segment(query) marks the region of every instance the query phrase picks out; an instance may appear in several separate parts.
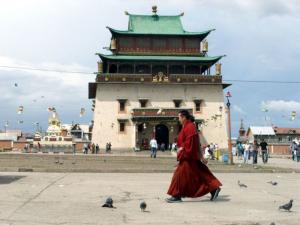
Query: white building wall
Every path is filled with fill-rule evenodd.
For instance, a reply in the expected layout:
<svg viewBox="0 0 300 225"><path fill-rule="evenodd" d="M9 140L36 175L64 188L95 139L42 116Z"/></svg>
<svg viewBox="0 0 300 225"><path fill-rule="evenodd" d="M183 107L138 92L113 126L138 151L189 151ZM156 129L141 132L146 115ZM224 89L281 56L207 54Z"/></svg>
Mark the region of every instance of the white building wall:
<svg viewBox="0 0 300 225"><path fill-rule="evenodd" d="M110 141L112 144L112 148L126 149L135 147L135 136L136 130L131 119L131 109L136 108L140 108L140 104L139 99L144 98L149 100L147 107L174 108L174 104L173 99L183 99L181 108L191 108L195 109L194 99L204 99L201 113L194 113L195 119L203 119L207 121L202 130L207 143L217 143L222 148L227 148L227 138L224 101L223 96L223 89L221 85L195 85L173 84L126 84L98 84L95 102L94 121L94 125L92 138L92 142L98 143L101 148L105 147L106 143ZM119 103L116 99L127 99L126 106L126 113L119 113ZM123 134L119 132L119 124L118 119L128 119L126 126L126 130ZM213 119L212 118L215 114L220 115ZM221 105L222 111L219 110Z"/></svg>

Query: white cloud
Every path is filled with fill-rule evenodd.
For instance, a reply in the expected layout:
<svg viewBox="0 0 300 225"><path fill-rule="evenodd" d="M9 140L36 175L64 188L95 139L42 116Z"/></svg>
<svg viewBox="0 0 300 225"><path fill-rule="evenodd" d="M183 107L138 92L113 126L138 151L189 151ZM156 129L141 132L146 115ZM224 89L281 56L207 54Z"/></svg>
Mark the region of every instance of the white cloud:
<svg viewBox="0 0 300 225"><path fill-rule="evenodd" d="M241 107L237 105L233 105L233 110L239 113L239 114L246 115L246 113Z"/></svg>
<svg viewBox="0 0 300 225"><path fill-rule="evenodd" d="M91 115L90 109L91 103L88 98L88 82L94 81L95 75L91 74L82 74L62 72L50 72L34 70L23 70L11 68L6 68L0 67L0 81L1 85L0 92L0 102L5 104L0 109L0 127L2 122L8 120L12 126L16 126L16 120L25 120L24 125L27 129L31 129L33 121L38 121L46 127L48 114L46 108L52 106L57 108L59 113L64 120L63 122L69 122L73 120L79 120L80 107L86 108L89 116ZM91 72L93 68L88 68L78 64L62 64L54 62L46 62L38 64L34 64L21 60L0 56L0 66L3 65L10 67L40 68L50 70ZM24 106L24 112L21 116L16 114L16 110L19 105ZM87 117L82 119L88 121ZM17 82L17 87L14 86Z"/></svg>
<svg viewBox="0 0 300 225"><path fill-rule="evenodd" d="M262 108L267 109L270 111L281 112L285 112L298 111L299 113L300 109L300 102L294 101L276 100L272 100L268 101L263 101L261 104Z"/></svg>

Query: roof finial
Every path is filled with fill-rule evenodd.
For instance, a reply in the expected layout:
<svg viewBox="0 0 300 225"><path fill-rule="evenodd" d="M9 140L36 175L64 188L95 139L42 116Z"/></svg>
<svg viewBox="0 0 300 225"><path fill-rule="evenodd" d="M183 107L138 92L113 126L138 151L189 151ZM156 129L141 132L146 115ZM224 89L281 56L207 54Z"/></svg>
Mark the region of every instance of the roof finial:
<svg viewBox="0 0 300 225"><path fill-rule="evenodd" d="M125 15L129 15L129 12L127 11L125 11Z"/></svg>
<svg viewBox="0 0 300 225"><path fill-rule="evenodd" d="M155 5L153 6L152 7L152 11L153 15L157 15L157 6Z"/></svg>

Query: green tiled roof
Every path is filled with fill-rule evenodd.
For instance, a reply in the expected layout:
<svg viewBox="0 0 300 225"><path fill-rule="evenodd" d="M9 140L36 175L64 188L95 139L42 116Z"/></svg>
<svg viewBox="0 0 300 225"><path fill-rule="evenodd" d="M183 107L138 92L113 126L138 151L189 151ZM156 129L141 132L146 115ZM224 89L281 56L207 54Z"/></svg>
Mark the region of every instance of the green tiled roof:
<svg viewBox="0 0 300 225"><path fill-rule="evenodd" d="M108 28L112 33L125 34L140 34L171 35L176 35L197 36L204 36L204 38L214 29L201 32L189 32L184 30L180 17L180 15L173 16L147 15L135 15L129 14L128 30L124 31L117 30L109 27Z"/></svg>
<svg viewBox="0 0 300 225"><path fill-rule="evenodd" d="M141 55L143 56L137 55L106 55L97 53L97 55L99 55L102 60L107 60L128 61L180 61L199 62L210 62L214 63L221 59L223 56L208 57L208 56L203 57L201 56L198 57L194 56L165 56L145 55Z"/></svg>

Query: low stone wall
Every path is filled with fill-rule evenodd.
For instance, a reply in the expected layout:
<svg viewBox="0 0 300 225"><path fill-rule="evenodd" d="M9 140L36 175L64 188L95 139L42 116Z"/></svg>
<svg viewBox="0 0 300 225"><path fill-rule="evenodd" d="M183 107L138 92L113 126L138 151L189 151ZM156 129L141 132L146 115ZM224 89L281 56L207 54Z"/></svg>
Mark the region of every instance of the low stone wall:
<svg viewBox="0 0 300 225"><path fill-rule="evenodd" d="M0 151L12 150L13 146L13 141L11 140L0 140Z"/></svg>
<svg viewBox="0 0 300 225"><path fill-rule="evenodd" d="M288 155L291 154L290 151L290 145L286 144L270 144L269 147L269 153L272 154Z"/></svg>

